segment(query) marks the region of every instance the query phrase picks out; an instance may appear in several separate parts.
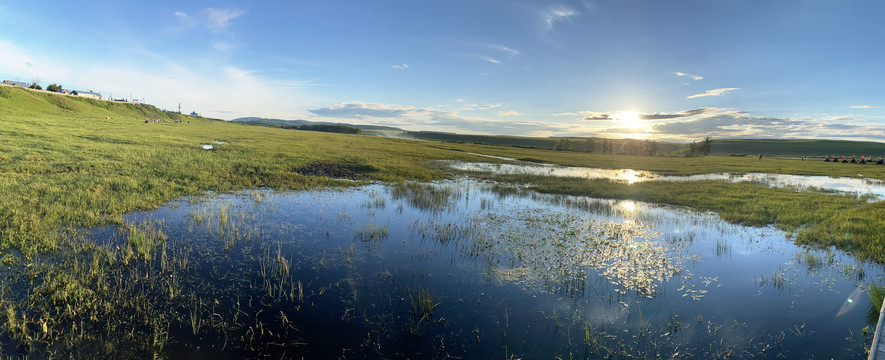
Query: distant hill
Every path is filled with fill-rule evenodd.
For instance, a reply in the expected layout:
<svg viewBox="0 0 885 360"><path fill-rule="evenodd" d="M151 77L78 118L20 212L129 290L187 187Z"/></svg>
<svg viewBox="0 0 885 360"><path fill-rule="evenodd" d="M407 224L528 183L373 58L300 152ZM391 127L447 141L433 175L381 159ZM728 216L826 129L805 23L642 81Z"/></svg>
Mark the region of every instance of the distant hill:
<svg viewBox="0 0 885 360"><path fill-rule="evenodd" d="M403 132L403 130L395 127L372 125L366 125L342 123L324 122L315 122L304 120L292 120L272 119L256 117L244 117L231 120L233 122L240 122L255 125L309 130L312 129L320 129L329 126L337 127L339 126L360 129L363 133L374 134L377 132L393 132L397 134Z"/></svg>
<svg viewBox="0 0 885 360"><path fill-rule="evenodd" d="M885 143L858 141L836 140L814 140L810 139L790 140L746 139L714 139L712 146L712 153L720 155L731 154L763 155L798 156L817 156L832 155L843 156L859 155L885 156Z"/></svg>
<svg viewBox="0 0 885 360"><path fill-rule="evenodd" d="M794 140L762 139L713 139L712 153L716 155L740 155L755 156L759 154L770 156L804 156L815 157L827 155L848 156L859 155L885 156L885 143L841 140L820 140L808 139ZM254 117L246 117L231 120L255 125L312 130L306 127L321 125L326 126L343 126L362 130L362 134L403 137L423 140L470 143L548 149L554 149L556 143L563 137L533 137L461 134L429 131L406 131L397 127L325 122L315 122L303 120L285 120ZM637 140L622 139L588 138L568 137L566 139L582 141L586 139L594 140L598 152L603 141L612 141L615 153L624 153L629 143ZM681 143L658 142L658 152L665 155L680 156L688 153L688 144Z"/></svg>
<svg viewBox="0 0 885 360"><path fill-rule="evenodd" d="M437 132L420 131L416 132L406 131L400 136L426 140L472 143L492 145L511 146L535 148L548 149L554 149L557 142L565 138L561 137L531 137L509 136L483 135L471 135ZM621 153L626 151L627 143L639 141L638 140L624 139L586 138L580 137L566 137L565 139L581 141L588 139L592 139L595 143L598 152L604 140L613 142L613 149L615 153ZM681 151L683 148L687 148L687 144L658 142L658 152L665 154Z"/></svg>

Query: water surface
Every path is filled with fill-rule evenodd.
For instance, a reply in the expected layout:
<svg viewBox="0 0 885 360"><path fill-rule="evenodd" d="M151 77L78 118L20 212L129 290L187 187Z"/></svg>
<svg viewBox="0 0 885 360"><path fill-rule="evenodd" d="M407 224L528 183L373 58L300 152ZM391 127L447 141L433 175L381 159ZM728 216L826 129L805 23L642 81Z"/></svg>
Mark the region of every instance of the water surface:
<svg viewBox="0 0 885 360"><path fill-rule="evenodd" d="M73 274L109 262L96 278L121 309L113 320L72 312L48 322L56 339L45 350L97 355L119 351L135 356L245 358L586 358L662 357L667 358L828 358L853 359L862 357L871 307L862 287L885 280L880 265L861 263L838 251L797 248L785 233L770 227L756 228L728 224L713 215L631 201L614 201L568 196L543 195L502 185L461 181L430 184L371 185L351 189L296 192L253 191L177 201L157 210L126 215L124 227L109 226L92 230L88 240L117 254L106 260L64 260ZM132 256L134 241L161 232L167 239L144 260ZM5 353L24 353L7 334L0 336ZM16 292L5 292L4 303L16 302ZM38 278L51 279L46 270L38 270Z"/></svg>
<svg viewBox="0 0 885 360"><path fill-rule="evenodd" d="M773 187L785 187L803 190L818 189L858 195L865 195L870 196L877 201L885 200L885 183L877 179L872 179L841 177L815 176L757 173L735 174L722 173L714 174L704 174L685 176L670 176L642 170L624 169L609 169L529 164L499 164L475 162L451 162L450 166L456 170L472 172L483 172L497 174L517 174L594 179L606 179L629 184L651 181L688 181L717 180L733 182L748 182L764 184Z"/></svg>

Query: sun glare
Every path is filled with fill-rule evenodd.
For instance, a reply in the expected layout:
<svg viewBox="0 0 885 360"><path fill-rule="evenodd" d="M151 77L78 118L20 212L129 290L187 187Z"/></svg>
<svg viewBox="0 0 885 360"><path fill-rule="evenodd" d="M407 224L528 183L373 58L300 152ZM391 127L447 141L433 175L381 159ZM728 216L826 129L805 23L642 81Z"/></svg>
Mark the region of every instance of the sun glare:
<svg viewBox="0 0 885 360"><path fill-rule="evenodd" d="M635 129L639 128L643 126L642 122L640 119L640 114L637 112L618 112L613 115L613 118L618 121L625 127Z"/></svg>

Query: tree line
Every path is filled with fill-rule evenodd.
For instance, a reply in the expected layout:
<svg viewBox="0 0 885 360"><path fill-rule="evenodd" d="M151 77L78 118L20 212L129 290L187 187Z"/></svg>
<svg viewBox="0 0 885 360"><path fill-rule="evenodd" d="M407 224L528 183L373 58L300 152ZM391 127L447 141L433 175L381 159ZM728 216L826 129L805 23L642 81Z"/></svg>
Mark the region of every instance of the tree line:
<svg viewBox="0 0 885 360"><path fill-rule="evenodd" d="M658 142L653 140L641 140L627 139L619 140L619 144L607 139L596 141L592 139L576 139L560 138L554 145L554 150L590 153L598 152L605 154L623 153L630 155L656 156L660 155L660 146ZM689 156L708 155L712 152L712 144L713 140L709 135L702 140L689 143ZM618 146L617 150L614 148Z"/></svg>
<svg viewBox="0 0 885 360"><path fill-rule="evenodd" d="M638 140L626 139L621 141L620 148L617 152L625 153L631 155L657 156L659 151L659 144L653 140ZM554 149L560 151L567 151L591 153L597 152L596 142L592 139L587 139L581 140L562 138L555 143ZM598 152L605 154L614 154L616 151L615 147L616 145L614 141L608 139L599 141Z"/></svg>

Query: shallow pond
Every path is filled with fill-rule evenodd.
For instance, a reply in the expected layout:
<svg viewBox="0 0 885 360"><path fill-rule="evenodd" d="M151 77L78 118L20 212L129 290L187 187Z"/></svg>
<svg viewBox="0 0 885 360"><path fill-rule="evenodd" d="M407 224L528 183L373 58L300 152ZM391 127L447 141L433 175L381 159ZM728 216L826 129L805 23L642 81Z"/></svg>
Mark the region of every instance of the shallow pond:
<svg viewBox="0 0 885 360"><path fill-rule="evenodd" d="M456 170L472 172L483 172L497 174L515 174L536 175L556 177L571 177L593 179L606 179L629 184L650 181L687 181L718 180L734 182L750 182L763 184L773 187L787 187L801 189L819 189L861 195L868 195L877 201L885 200L885 183L877 179L871 179L840 177L814 176L757 173L737 174L722 173L718 174L705 174L685 176L668 176L648 171L627 169L609 169L528 164L499 164L475 162L450 162L450 166Z"/></svg>
<svg viewBox="0 0 885 360"><path fill-rule="evenodd" d="M731 225L712 215L636 202L543 195L512 188L463 180L436 184L371 185L347 190L296 192L254 191L175 202L155 211L129 214L123 230L111 226L92 230L88 240L120 253L106 280L121 298L133 298L131 323L98 326L103 319L78 320L77 313L50 322L60 334L90 329L100 334L67 341L99 353L110 344L134 348L130 354L153 353L162 357L379 358L718 358L862 358L871 306L862 286L884 281L882 266L858 263L838 251L802 249L779 230ZM138 234L162 232L167 240L152 249L144 261L128 260ZM154 340L140 340L139 331Z"/></svg>

